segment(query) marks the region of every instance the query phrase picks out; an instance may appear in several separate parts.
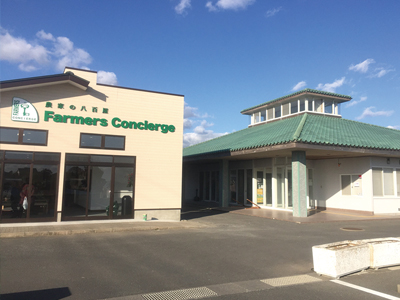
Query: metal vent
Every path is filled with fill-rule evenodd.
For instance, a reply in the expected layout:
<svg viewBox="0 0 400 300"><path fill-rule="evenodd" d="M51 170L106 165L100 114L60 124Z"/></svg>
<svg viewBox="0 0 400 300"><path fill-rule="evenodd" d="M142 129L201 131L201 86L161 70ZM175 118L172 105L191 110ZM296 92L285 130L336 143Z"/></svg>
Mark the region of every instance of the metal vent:
<svg viewBox="0 0 400 300"><path fill-rule="evenodd" d="M216 293L208 288L204 287L199 287L201 288L184 289L180 290L170 291L155 293L143 294L142 297L147 300L178 300L197 299L209 297L213 296L217 296L217 293Z"/></svg>
<svg viewBox="0 0 400 300"><path fill-rule="evenodd" d="M321 279L317 278L307 275L300 275L296 276L293 276L276 278L261 280L263 282L269 285L276 287L292 285L303 284L308 283L321 281Z"/></svg>

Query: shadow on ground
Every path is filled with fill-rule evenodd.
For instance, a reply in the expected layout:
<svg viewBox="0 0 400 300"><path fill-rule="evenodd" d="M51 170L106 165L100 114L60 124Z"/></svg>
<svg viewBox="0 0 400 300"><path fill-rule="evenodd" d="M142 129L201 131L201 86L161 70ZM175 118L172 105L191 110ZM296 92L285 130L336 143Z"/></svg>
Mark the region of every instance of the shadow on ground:
<svg viewBox="0 0 400 300"><path fill-rule="evenodd" d="M227 213L228 211L219 210L217 206L210 204L212 205L206 205L202 203L191 203L189 204L183 204L181 212L181 220L190 220L207 217L209 216Z"/></svg>
<svg viewBox="0 0 400 300"><path fill-rule="evenodd" d="M30 291L14 293L5 294L1 294L0 297L1 300L45 300L43 299L50 300L59 300L68 297L72 295L69 288L67 287L63 287L61 288L57 288L41 290Z"/></svg>

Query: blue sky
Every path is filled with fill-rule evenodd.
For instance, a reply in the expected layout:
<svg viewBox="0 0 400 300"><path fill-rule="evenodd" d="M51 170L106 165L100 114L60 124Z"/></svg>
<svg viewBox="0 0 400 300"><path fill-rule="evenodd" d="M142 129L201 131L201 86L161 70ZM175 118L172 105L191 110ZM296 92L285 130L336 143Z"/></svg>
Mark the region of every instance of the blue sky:
<svg viewBox="0 0 400 300"><path fill-rule="evenodd" d="M400 0L290 0L285 1L263 0L84 0L55 1L51 0L1 0L0 79L5 80L61 73L65 66L95 70L101 82L123 86L185 95L184 147L192 144L248 127L250 117L239 114L241 110L305 88L319 89L352 96L353 100L347 105L342 106L341 113L344 118L400 130Z"/></svg>

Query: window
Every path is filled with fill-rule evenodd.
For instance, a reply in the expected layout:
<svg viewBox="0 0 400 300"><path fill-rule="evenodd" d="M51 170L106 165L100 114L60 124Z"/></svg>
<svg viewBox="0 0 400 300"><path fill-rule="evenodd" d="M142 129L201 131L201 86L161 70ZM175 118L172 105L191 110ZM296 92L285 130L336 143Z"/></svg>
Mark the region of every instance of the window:
<svg viewBox="0 0 400 300"><path fill-rule="evenodd" d="M362 175L341 175L341 185L342 195L347 196L361 196L362 194Z"/></svg>
<svg viewBox="0 0 400 300"><path fill-rule="evenodd" d="M398 169L396 170L397 184L397 196L400 197L400 169Z"/></svg>
<svg viewBox="0 0 400 300"><path fill-rule="evenodd" d="M284 103L282 107L283 107L282 115L284 116L289 114L289 103Z"/></svg>
<svg viewBox="0 0 400 300"><path fill-rule="evenodd" d="M313 102L314 101L310 100L308 102L308 111L313 111Z"/></svg>
<svg viewBox="0 0 400 300"><path fill-rule="evenodd" d="M109 149L122 150L126 149L125 148L125 136L117 136L105 135L91 134L81 133L80 142L80 147L83 148Z"/></svg>
<svg viewBox="0 0 400 300"><path fill-rule="evenodd" d="M260 116L259 112L255 112L257 113L254 113L254 122L256 123L260 122Z"/></svg>
<svg viewBox="0 0 400 300"><path fill-rule="evenodd" d="M297 113L298 111L298 101L295 101L291 103L291 114Z"/></svg>
<svg viewBox="0 0 400 300"><path fill-rule="evenodd" d="M305 111L305 100L300 100L300 109L301 113L303 111Z"/></svg>
<svg viewBox="0 0 400 300"><path fill-rule="evenodd" d="M324 101L325 107L325 113L330 114L334 113L333 112L333 108L332 110L333 105L333 101L331 100L326 100Z"/></svg>
<svg viewBox="0 0 400 300"><path fill-rule="evenodd" d="M38 130L18 128L12 128L0 127L0 142L3 143L14 144L35 145L39 145L46 146L47 144L48 131L44 130Z"/></svg>
<svg viewBox="0 0 400 300"><path fill-rule="evenodd" d="M68 220L76 218L87 219L92 217L97 218L131 218L134 210L135 170L135 157L104 155L93 155L71 154L67 153L65 157L64 190L62 216L62 220Z"/></svg>
<svg viewBox="0 0 400 300"><path fill-rule="evenodd" d="M322 99L316 99L318 100L314 100L314 111L318 112L322 112Z"/></svg>
<svg viewBox="0 0 400 300"><path fill-rule="evenodd" d="M394 172L392 168L375 168L372 170L373 174L373 195L376 196L394 196ZM399 175L399 171L397 169L397 175ZM399 182L399 179L396 180Z"/></svg>
<svg viewBox="0 0 400 300"><path fill-rule="evenodd" d="M273 119L273 108L269 108L267 111L267 119L269 120Z"/></svg>
<svg viewBox="0 0 400 300"><path fill-rule="evenodd" d="M279 105L280 106L276 106L275 109L275 118L277 118L281 117L281 106Z"/></svg>
<svg viewBox="0 0 400 300"><path fill-rule="evenodd" d="M266 119L266 111L264 110L262 111L261 112L261 122L265 121Z"/></svg>

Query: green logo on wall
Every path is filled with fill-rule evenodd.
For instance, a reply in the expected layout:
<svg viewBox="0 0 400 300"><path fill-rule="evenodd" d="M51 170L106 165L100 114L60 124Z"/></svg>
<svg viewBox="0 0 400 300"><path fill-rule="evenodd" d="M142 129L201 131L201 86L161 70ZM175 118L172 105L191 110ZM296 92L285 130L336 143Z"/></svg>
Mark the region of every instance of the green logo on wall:
<svg viewBox="0 0 400 300"><path fill-rule="evenodd" d="M35 107L28 101L24 99L16 97L14 97L12 101L12 111L11 120L15 121L24 122L38 123L39 122L39 118L38 113Z"/></svg>

